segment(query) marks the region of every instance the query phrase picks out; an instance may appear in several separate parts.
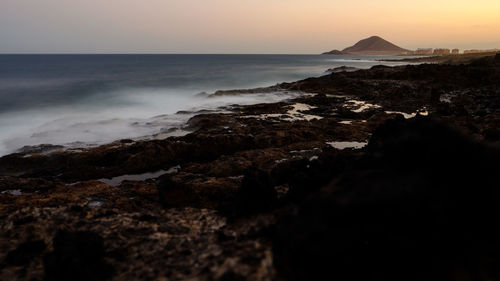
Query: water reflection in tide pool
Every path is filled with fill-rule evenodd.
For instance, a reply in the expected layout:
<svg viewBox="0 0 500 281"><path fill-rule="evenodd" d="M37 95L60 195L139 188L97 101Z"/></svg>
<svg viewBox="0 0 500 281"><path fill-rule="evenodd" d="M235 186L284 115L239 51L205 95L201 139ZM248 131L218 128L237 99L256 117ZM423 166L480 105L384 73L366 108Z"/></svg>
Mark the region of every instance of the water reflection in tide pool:
<svg viewBox="0 0 500 281"><path fill-rule="evenodd" d="M178 172L181 168L179 165L166 170L161 170L154 172L140 174L128 175L124 175L108 179L105 178L97 180L113 186L118 186L124 181L144 181L150 179L154 179L166 174L173 174Z"/></svg>

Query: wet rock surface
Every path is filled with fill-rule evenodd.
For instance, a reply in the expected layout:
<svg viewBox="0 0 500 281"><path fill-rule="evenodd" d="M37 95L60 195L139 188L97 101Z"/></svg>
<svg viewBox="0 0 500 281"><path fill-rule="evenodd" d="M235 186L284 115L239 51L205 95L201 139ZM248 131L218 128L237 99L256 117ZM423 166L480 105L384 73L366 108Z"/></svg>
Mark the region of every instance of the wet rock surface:
<svg viewBox="0 0 500 281"><path fill-rule="evenodd" d="M225 108L223 113L207 112L196 115L188 123L191 134L161 140L119 141L95 148L44 153L42 146L0 158L0 280L312 280L324 275L340 280L500 280L496 269L500 264L500 235L494 228L499 212L498 172L500 135L500 63L494 59L482 59L466 65L419 65L395 67L375 67L369 70L335 72L322 77L274 86L267 91L302 91L303 95L284 102ZM119 177L132 174L115 186L98 180ZM157 178L141 179L141 174L166 171ZM216 95L253 94L248 91L223 91Z"/></svg>
<svg viewBox="0 0 500 281"><path fill-rule="evenodd" d="M500 197L498 165L500 158L500 151L470 140L459 133L435 121L423 117L408 121L399 119L389 121L375 131L365 155L344 172L299 206L296 215L282 218L278 225L274 242L275 265L289 280L304 280L319 279L327 275L336 280L499 280L498 269L500 254L499 230L492 222L500 213Z"/></svg>

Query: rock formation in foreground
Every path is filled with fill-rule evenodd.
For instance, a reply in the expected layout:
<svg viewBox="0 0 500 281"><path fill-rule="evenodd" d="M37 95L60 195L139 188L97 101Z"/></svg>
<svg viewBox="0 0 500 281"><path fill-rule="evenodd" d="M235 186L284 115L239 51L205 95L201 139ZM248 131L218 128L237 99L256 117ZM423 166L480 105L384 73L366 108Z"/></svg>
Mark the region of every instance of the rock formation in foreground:
<svg viewBox="0 0 500 281"><path fill-rule="evenodd" d="M275 86L283 91L302 91L311 94L278 103L227 107L221 112L200 113L188 121L192 132L185 136L156 140L124 140L94 148L43 153L35 150L0 157L0 280L200 280L204 281L233 280L265 281L278 280L362 280L366 281L419 280L500 280L500 233L497 226L500 213L499 165L500 161L500 58L499 54L461 65L427 64L392 67L378 66L366 70L333 72L324 76ZM124 175L138 175L109 185L103 178L119 177ZM139 174L162 171L162 177L145 179Z"/></svg>

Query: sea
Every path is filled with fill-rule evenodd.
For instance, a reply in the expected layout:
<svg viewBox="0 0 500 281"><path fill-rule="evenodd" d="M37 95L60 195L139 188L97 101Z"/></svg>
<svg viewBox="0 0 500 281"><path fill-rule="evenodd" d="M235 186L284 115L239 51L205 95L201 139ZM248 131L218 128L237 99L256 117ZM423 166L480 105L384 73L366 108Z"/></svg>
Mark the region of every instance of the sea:
<svg viewBox="0 0 500 281"><path fill-rule="evenodd" d="M343 66L366 68L381 64L392 66L402 64L397 62L380 62L381 56L293 55L129 55L0 55L0 156L21 151L44 144L60 145L69 149L75 149L100 145L122 139L162 138L186 134L185 124L197 111L204 110L224 111L233 104L251 104L275 102L296 97L302 93L293 92L269 92L209 97L210 94L218 90L245 89L271 86L283 82L290 82L310 77L325 75L327 69Z"/></svg>

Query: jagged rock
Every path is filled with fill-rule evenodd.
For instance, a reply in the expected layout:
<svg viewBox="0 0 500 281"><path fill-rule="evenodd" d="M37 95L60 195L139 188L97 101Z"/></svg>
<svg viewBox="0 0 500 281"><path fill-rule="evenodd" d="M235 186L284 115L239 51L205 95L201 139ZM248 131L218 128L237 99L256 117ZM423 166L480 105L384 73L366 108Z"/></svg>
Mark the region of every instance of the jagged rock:
<svg viewBox="0 0 500 281"><path fill-rule="evenodd" d="M379 276L403 276L405 280L426 273L429 257L444 273L448 268L441 261L460 261L471 268L475 266L462 258L485 266L478 274L492 275L488 268L498 267L493 258L498 248L493 242L495 216L483 215L497 195L482 196L480 187L498 165L485 165L496 153L475 141L499 145L500 71L494 56L466 65L414 65L395 67L376 66L371 69L336 73L277 86L281 91L299 90L311 93L284 102L246 106L234 105L224 108L225 113L204 112L190 119L190 135L159 140L125 140L77 152L72 150L38 154L17 153L0 158L0 280L42 280L44 272L43 255L47 255L49 272L58 278L68 273L58 273L56 264L66 260L79 270L93 266L90 261L64 259L62 252L78 252L79 247L73 236L70 251L54 250L50 241L61 226L72 231L89 231L102 237L107 252L95 261L110 263L115 270L113 280L215 280L242 276L249 280L274 280L297 274L297 278L314 279L316 272L341 277L348 271L351 277L378 269ZM160 179L128 180L114 187L96 179L138 174L146 172L165 173ZM274 265L270 237L276 220L289 212L289 223L282 222L278 232L284 237L276 247ZM474 142L437 123L418 119L405 121L401 114L412 117L418 111L459 130ZM341 150L332 147L334 142L365 142L372 139L366 148ZM293 120L287 114L320 116L310 120ZM460 249L463 253L453 252L457 260L451 260L442 247ZM33 241L45 241L47 248L20 246ZM479 256L487 258L493 263L481 263ZM431 280L437 275L430 274L420 279ZM393 263L390 274L384 262ZM275 264L282 276L276 276ZM370 241L368 247L359 241ZM385 121L395 120L379 128ZM431 229L425 222L435 223ZM486 233L479 240L478 232ZM304 109L290 113L292 108ZM97 279L105 275L86 277ZM385 253L399 257L395 260ZM428 240L434 234L437 240Z"/></svg>
<svg viewBox="0 0 500 281"><path fill-rule="evenodd" d="M339 66L341 67L337 67L329 69L325 72L330 73L346 72L350 72L359 70L360 69L355 67Z"/></svg>
<svg viewBox="0 0 500 281"><path fill-rule="evenodd" d="M272 210L277 205L277 193L274 188L271 178L267 172L251 167L245 174L243 178L242 183L231 205L231 215L235 216L267 211Z"/></svg>
<svg viewBox="0 0 500 281"><path fill-rule="evenodd" d="M113 268L103 260L105 254L105 250L103 240L98 234L91 232L73 232L59 231L53 239L54 251L46 254L44 258L45 275L44 280L51 281L76 280L105 280L110 278L113 273Z"/></svg>
<svg viewBox="0 0 500 281"><path fill-rule="evenodd" d="M309 280L325 277L338 280L447 280L453 276L460 277L478 273L497 281L500 255L499 232L493 222L500 213L500 191L498 184L500 177L497 170L500 159L499 151L470 140L454 130L437 122L424 118L418 118L409 121L398 117L377 129L367 149L368 153L351 168L314 196L301 205L296 215L283 219L279 226L274 242L274 261L279 271L289 280Z"/></svg>
<svg viewBox="0 0 500 281"><path fill-rule="evenodd" d="M34 258L40 256L45 249L46 245L44 241L40 240L36 240L34 241L28 241L21 244L14 250L9 252L7 255L5 262L10 265L14 265L19 266L27 264Z"/></svg>
<svg viewBox="0 0 500 281"><path fill-rule="evenodd" d="M168 208L192 205L201 200L194 191L185 184L176 182L175 182L169 176L160 178L159 182L157 186L159 194L160 201L164 207Z"/></svg>

